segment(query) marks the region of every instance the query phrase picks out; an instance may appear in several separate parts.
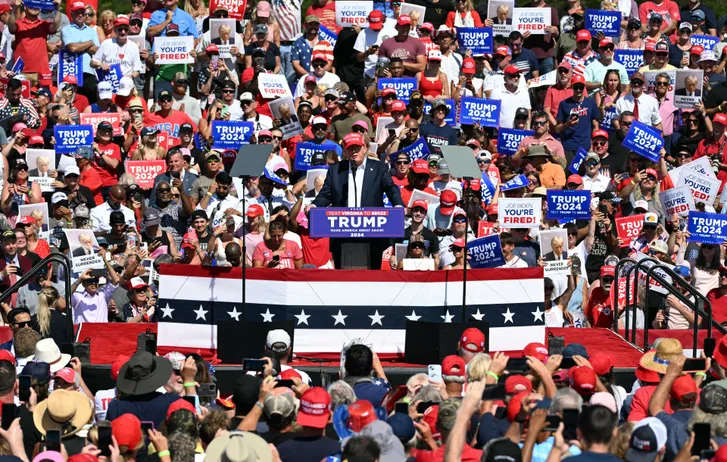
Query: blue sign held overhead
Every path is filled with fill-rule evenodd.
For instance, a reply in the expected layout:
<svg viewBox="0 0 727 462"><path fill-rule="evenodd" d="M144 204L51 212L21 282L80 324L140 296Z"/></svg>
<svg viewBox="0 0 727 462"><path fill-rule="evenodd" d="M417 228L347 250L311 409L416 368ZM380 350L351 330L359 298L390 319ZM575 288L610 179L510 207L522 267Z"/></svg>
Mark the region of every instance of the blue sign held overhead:
<svg viewBox="0 0 727 462"><path fill-rule="evenodd" d="M36 8L42 11L53 11L56 9L55 5L52 0L23 0L24 7L29 8Z"/></svg>
<svg viewBox="0 0 727 462"><path fill-rule="evenodd" d="M719 38L717 37L705 35L691 35L691 45L698 45L702 46L706 50L713 50L716 45L719 41Z"/></svg>
<svg viewBox="0 0 727 462"><path fill-rule="evenodd" d="M56 153L63 154L75 153L78 148L83 146L90 147L93 143L93 127L90 125L54 125L55 149Z"/></svg>
<svg viewBox="0 0 727 462"><path fill-rule="evenodd" d="M321 144L305 142L300 142L296 144L295 157L295 162L294 169L300 171L307 171L310 167L312 156L317 152L324 152L328 149Z"/></svg>
<svg viewBox="0 0 727 462"><path fill-rule="evenodd" d="M660 158L660 152L663 146L664 142L661 131L636 120L634 120L622 144L625 147L653 162L658 162Z"/></svg>
<svg viewBox="0 0 727 462"><path fill-rule="evenodd" d="M616 130L613 126L613 120L616 120L617 118L616 108L612 106L606 111L599 125L600 128L609 132L613 132Z"/></svg>
<svg viewBox="0 0 727 462"><path fill-rule="evenodd" d="M609 11L586 9L585 25L586 29L594 35L599 32L603 33L606 37L619 37L621 32L621 11Z"/></svg>
<svg viewBox="0 0 727 462"><path fill-rule="evenodd" d="M397 94L397 98L407 104L408 104L412 92L417 89L417 82L416 78L379 78L377 84L377 89L380 91L386 88L394 88Z"/></svg>
<svg viewBox="0 0 727 462"><path fill-rule="evenodd" d="M249 144L251 136L254 132L254 123L249 121L235 121L213 120L211 128L211 134L214 141L212 148L226 150L238 150L242 145Z"/></svg>
<svg viewBox="0 0 727 462"><path fill-rule="evenodd" d="M335 46L337 41L337 34L324 26L320 24L319 28L318 41L327 41L333 46Z"/></svg>
<svg viewBox="0 0 727 462"><path fill-rule="evenodd" d="M727 216L721 214L691 211L690 210L688 218L688 230L690 234L688 241L709 244L715 244L719 245L723 243L727 240Z"/></svg>
<svg viewBox="0 0 727 462"><path fill-rule="evenodd" d="M487 172L482 172L480 186L481 184L481 193L482 199L486 205L490 204L494 198L496 188L493 184Z"/></svg>
<svg viewBox="0 0 727 462"><path fill-rule="evenodd" d="M332 238L398 238L404 236L404 217L405 209L401 207L389 208L311 208L309 218L310 237L317 238L327 237Z"/></svg>
<svg viewBox="0 0 727 462"><path fill-rule="evenodd" d="M532 136L536 133L531 130L524 130L508 128L500 128L498 131L498 140L497 147L498 153L505 154L510 156L515 154L523 139L528 136Z"/></svg>
<svg viewBox="0 0 727 462"><path fill-rule="evenodd" d="M493 32L491 27L471 28L467 28L457 27L457 41L461 48L471 50L473 54L485 53L493 53Z"/></svg>
<svg viewBox="0 0 727 462"><path fill-rule="evenodd" d="M424 138L419 138L416 142L394 153L389 156L390 161L393 165L397 156L403 153L408 154L412 161L420 159L428 159L430 153L428 147Z"/></svg>
<svg viewBox="0 0 727 462"><path fill-rule="evenodd" d="M98 81L99 82L107 81L111 83L113 92L115 95L117 92L119 87L120 81L123 76L120 64L111 64L108 71L104 71L100 68L96 70L96 73Z"/></svg>
<svg viewBox="0 0 727 462"><path fill-rule="evenodd" d="M83 55L70 53L63 49L59 50L58 79L57 85L60 86L66 76L75 76L79 87L83 85Z"/></svg>
<svg viewBox="0 0 727 462"><path fill-rule="evenodd" d="M591 192L587 190L553 190L551 189L547 191L547 219L552 220L561 220L590 219L590 214Z"/></svg>
<svg viewBox="0 0 727 462"><path fill-rule="evenodd" d="M471 268L492 268L501 266L505 264L505 260L502 252L499 234L495 234L472 240L467 242L467 254L471 259L469 261Z"/></svg>
<svg viewBox="0 0 727 462"><path fill-rule="evenodd" d="M460 101L460 124L473 124L478 123L482 126L493 127L499 127L501 101L474 97L463 97Z"/></svg>
<svg viewBox="0 0 727 462"><path fill-rule="evenodd" d="M616 49L614 53L614 60L624 66L629 77L641 67L643 63L643 51L639 50L626 50Z"/></svg>
<svg viewBox="0 0 727 462"><path fill-rule="evenodd" d="M514 189L518 189L526 186L530 183L526 175L522 174L513 178L504 184L500 187L500 191L502 192Z"/></svg>
<svg viewBox="0 0 727 462"><path fill-rule="evenodd" d="M449 111L445 119L445 123L452 126L456 125L456 104L455 100L450 98L451 99L444 99ZM432 106L430 102L424 100L423 113L426 114L430 114Z"/></svg>
<svg viewBox="0 0 727 462"><path fill-rule="evenodd" d="M587 155L587 151L583 148L579 148L574 157L569 167L569 171L574 174L579 174L579 170Z"/></svg>
<svg viewBox="0 0 727 462"><path fill-rule="evenodd" d="M13 66L11 70L14 74L18 74L22 73L25 66L25 65L24 61L22 57L17 57Z"/></svg>

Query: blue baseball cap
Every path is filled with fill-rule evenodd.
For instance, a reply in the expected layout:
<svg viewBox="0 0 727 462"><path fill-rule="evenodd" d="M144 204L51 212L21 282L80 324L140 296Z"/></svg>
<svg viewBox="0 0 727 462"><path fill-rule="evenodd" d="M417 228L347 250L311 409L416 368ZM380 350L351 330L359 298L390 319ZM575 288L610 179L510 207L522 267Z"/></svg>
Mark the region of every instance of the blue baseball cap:
<svg viewBox="0 0 727 462"><path fill-rule="evenodd" d="M685 265L679 265L674 268L675 273L682 277L691 277L691 271L689 266Z"/></svg>
<svg viewBox="0 0 727 462"><path fill-rule="evenodd" d="M391 427L394 434L402 443L408 443L415 436L416 432L413 422L410 416L402 413L395 413L390 417L388 418L387 422Z"/></svg>
<svg viewBox="0 0 727 462"><path fill-rule="evenodd" d="M588 354L586 348L582 345L577 343L573 343L568 345L563 349L562 354L563 358L571 358L577 355L582 357L588 359Z"/></svg>

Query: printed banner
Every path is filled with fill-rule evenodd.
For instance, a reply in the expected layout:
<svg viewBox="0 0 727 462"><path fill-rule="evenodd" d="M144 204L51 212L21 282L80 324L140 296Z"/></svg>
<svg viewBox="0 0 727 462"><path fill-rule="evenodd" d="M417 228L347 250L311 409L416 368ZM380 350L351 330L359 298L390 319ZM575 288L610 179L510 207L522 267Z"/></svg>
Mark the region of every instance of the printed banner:
<svg viewBox="0 0 727 462"><path fill-rule="evenodd" d="M494 224L496 223L480 220L478 224L478 228L477 237L479 238L492 235L494 230Z"/></svg>
<svg viewBox="0 0 727 462"><path fill-rule="evenodd" d="M310 208L309 225L311 238L399 238L404 236L404 216L405 210L402 206L394 208Z"/></svg>
<svg viewBox="0 0 727 462"><path fill-rule="evenodd" d="M716 45L719 42L719 38L717 37L705 35L691 35L691 45L698 45L702 46L706 50L713 50Z"/></svg>
<svg viewBox="0 0 727 462"><path fill-rule="evenodd" d="M478 123L482 126L493 127L499 127L501 101L489 99L473 97L463 97L460 101L460 124L471 124Z"/></svg>
<svg viewBox="0 0 727 462"><path fill-rule="evenodd" d="M212 13L219 8L227 11L229 17L239 20L243 19L246 8L247 0L210 0L209 11Z"/></svg>
<svg viewBox="0 0 727 462"><path fill-rule="evenodd" d="M258 87L261 97L268 99L274 99L280 97L292 96L289 86L284 75L278 74L262 73L258 75Z"/></svg>
<svg viewBox="0 0 727 462"><path fill-rule="evenodd" d="M627 217L617 217L615 220L617 231L617 236L623 240L621 247L628 247L633 239L636 239L639 235L641 231L645 214L640 214L636 215L632 215Z"/></svg>
<svg viewBox="0 0 727 462"><path fill-rule="evenodd" d="M697 104L701 103L703 94L704 75L702 70L693 70L677 70L676 75L676 81L674 95L674 103L675 107L685 109L692 109Z"/></svg>
<svg viewBox="0 0 727 462"><path fill-rule="evenodd" d="M470 259L469 261L471 268L493 268L501 266L505 264L505 260L502 252L499 234L495 234L473 240L467 242L467 255Z"/></svg>
<svg viewBox="0 0 727 462"><path fill-rule="evenodd" d="M173 37L165 36L159 36L154 39L153 52L159 54L159 59L154 63L158 65L163 64L190 64L195 62L195 58L189 52L194 49L194 38L190 36L177 36Z"/></svg>
<svg viewBox="0 0 727 462"><path fill-rule="evenodd" d="M340 27L347 27L349 28L355 24L357 24L362 28L368 28L368 15L373 9L373 1L339 1L341 0L335 2L336 25Z"/></svg>
<svg viewBox="0 0 727 462"><path fill-rule="evenodd" d="M512 30L512 20L515 4L514 0L489 0L487 11L487 18L492 19L495 22L492 26L494 35L508 37ZM497 20L498 18L498 9L502 6L507 7L507 15L504 21ZM506 24L501 24L500 22L504 22ZM483 18L483 23L486 18Z"/></svg>
<svg viewBox="0 0 727 462"><path fill-rule="evenodd" d="M295 157L295 163L294 168L298 171L305 171L309 169L311 160L314 153L319 152L324 152L328 149L324 145L308 142L296 142Z"/></svg>
<svg viewBox="0 0 727 462"><path fill-rule="evenodd" d="M397 94L397 98L407 104L409 103L411 93L418 88L416 78L405 77L403 78L382 78L378 79L377 88L380 91L386 88L394 88ZM344 2L337 2L337 4L342 3L346 3Z"/></svg>
<svg viewBox="0 0 727 462"><path fill-rule="evenodd" d="M477 54L481 53L485 54L489 53L493 53L493 33L492 28L488 27L476 28L469 28L457 27L457 38L459 45L465 49L471 50L473 54Z"/></svg>
<svg viewBox="0 0 727 462"><path fill-rule="evenodd" d="M96 136L97 127L100 122L106 121L112 124L113 128L113 136L123 136L122 125L122 117L121 113L80 113L80 125L91 125L93 129L93 136Z"/></svg>
<svg viewBox="0 0 727 462"><path fill-rule="evenodd" d="M539 76L528 81L528 88L536 88L544 86L552 86L556 84L557 70L555 70Z"/></svg>
<svg viewBox="0 0 727 462"><path fill-rule="evenodd" d="M100 69L96 69L96 74L98 82L106 81L111 83L113 93L116 94L119 87L120 81L123 76L121 69L121 65L117 63L118 64L111 64L108 72Z"/></svg>
<svg viewBox="0 0 727 462"><path fill-rule="evenodd" d="M695 172L713 179L717 179L713 169L709 157L705 156L689 162L685 165L669 171L669 175L671 178L674 185L678 185L682 174L689 171Z"/></svg>
<svg viewBox="0 0 727 462"><path fill-rule="evenodd" d="M541 257L545 264L544 273L546 276L557 275L568 275L570 272L568 246L567 230L562 228L557 228L541 231L539 241L540 245Z"/></svg>
<svg viewBox="0 0 727 462"><path fill-rule="evenodd" d="M660 158L660 152L664 143L661 133L661 131L636 120L634 120L622 144L625 147L653 162L658 162Z"/></svg>
<svg viewBox="0 0 727 462"><path fill-rule="evenodd" d="M722 182L717 179L713 179L702 175L695 172L687 171L680 176L680 182L675 186L687 186L690 190L695 203L702 202L711 206L715 200Z"/></svg>
<svg viewBox="0 0 727 462"><path fill-rule="evenodd" d="M500 128L498 131L498 136L497 149L499 154L505 154L510 156L516 153L523 139L528 136L532 136L536 133L531 130L524 130L508 128Z"/></svg>
<svg viewBox="0 0 727 462"><path fill-rule="evenodd" d="M628 50L616 49L614 55L614 60L624 66L629 77L641 67L643 63L643 51L639 50Z"/></svg>
<svg viewBox="0 0 727 462"><path fill-rule="evenodd" d="M93 143L93 128L89 125L54 125L55 149L55 153L62 154L75 153L78 147L90 147Z"/></svg>
<svg viewBox="0 0 727 462"><path fill-rule="evenodd" d="M587 151L583 148L579 148L574 157L569 167L569 171L574 174L580 175L579 170L587 155Z"/></svg>
<svg viewBox="0 0 727 462"><path fill-rule="evenodd" d="M448 107L449 111L445 118L445 122L449 125L453 126L457 125L456 118L457 112L457 108L455 100L450 98L451 99L445 99L446 106ZM430 114L432 104L424 99L423 114Z"/></svg>
<svg viewBox="0 0 727 462"><path fill-rule="evenodd" d="M409 155L412 161L420 159L428 159L430 153L428 147L424 138L419 138L417 141L403 149L400 150L394 153L389 156L392 164L394 164L397 156L403 153L405 153Z"/></svg>
<svg viewBox="0 0 727 462"><path fill-rule="evenodd" d="M154 179L160 174L166 172L167 169L165 160L138 161L126 160L126 172L133 176L136 180L136 182L141 188L150 189L154 186Z"/></svg>
<svg viewBox="0 0 727 462"><path fill-rule="evenodd" d="M686 217L690 211L695 210L695 207L693 197L691 190L688 186L681 186L670 189L659 194L659 199L663 207L665 216L669 219L672 215L677 214L682 217Z"/></svg>
<svg viewBox="0 0 727 462"><path fill-rule="evenodd" d="M546 217L550 220L563 220L590 219L591 215L590 209L591 197L591 192L587 190L555 190L549 189L547 192L547 212Z"/></svg>
<svg viewBox="0 0 727 462"><path fill-rule="evenodd" d="M52 0L23 0L22 4L27 8L36 8L42 11L53 11L56 9L54 4Z"/></svg>
<svg viewBox="0 0 727 462"><path fill-rule="evenodd" d="M249 144L251 136L254 132L254 123L249 121L234 121L212 120L212 136L214 141L213 146L217 149L227 149L238 150L243 144Z"/></svg>
<svg viewBox="0 0 727 462"><path fill-rule="evenodd" d="M481 196L483 201L487 206L491 203L494 198L496 188L493 184L487 172L483 172L481 178L480 184L481 188Z"/></svg>
<svg viewBox="0 0 727 462"><path fill-rule="evenodd" d="M512 22L512 26L513 30L517 30L522 33L529 32L533 35L541 35L545 34L545 26L551 26L551 12L550 8L514 8Z"/></svg>
<svg viewBox="0 0 727 462"><path fill-rule="evenodd" d="M318 37L319 41L326 41L330 43L334 48L337 41L337 34L327 28L321 24L319 27L319 33Z"/></svg>
<svg viewBox="0 0 727 462"><path fill-rule="evenodd" d="M526 187L529 183L529 181L524 173L513 178L507 182L500 186L500 191L502 192L514 189L518 189L524 187Z"/></svg>
<svg viewBox="0 0 727 462"><path fill-rule="evenodd" d="M600 122L599 126L600 128L609 132L614 132L615 130L613 123L614 120L618 119L616 109L613 105L605 113Z"/></svg>
<svg viewBox="0 0 727 462"><path fill-rule="evenodd" d="M64 48L59 51L59 57L57 86L59 87L64 78L69 75L76 77L79 87L83 85L83 54L75 54L67 52Z"/></svg>
<svg viewBox="0 0 727 462"><path fill-rule="evenodd" d="M13 66L11 70L12 73L16 74L16 75L21 73L24 69L25 65L24 61L22 57L17 57Z"/></svg>
<svg viewBox="0 0 727 462"><path fill-rule="evenodd" d="M498 221L501 227L506 228L538 228L540 224L542 215L542 198L500 198L498 201Z"/></svg>
<svg viewBox="0 0 727 462"><path fill-rule="evenodd" d="M727 239L727 216L721 214L691 211L688 218L688 230L690 234L688 241L701 243L722 245Z"/></svg>
<svg viewBox="0 0 727 462"><path fill-rule="evenodd" d="M103 259L98 253L100 247L92 230L80 229L63 229L69 246L69 252L68 254L71 258L73 273L80 273L88 269L100 269L105 267ZM78 313L75 318L79 318ZM73 321L77 323L78 319Z"/></svg>
<svg viewBox="0 0 727 462"><path fill-rule="evenodd" d="M607 37L619 37L621 32L621 11L611 11L586 9L585 25L586 29L594 36L599 32L603 33Z"/></svg>

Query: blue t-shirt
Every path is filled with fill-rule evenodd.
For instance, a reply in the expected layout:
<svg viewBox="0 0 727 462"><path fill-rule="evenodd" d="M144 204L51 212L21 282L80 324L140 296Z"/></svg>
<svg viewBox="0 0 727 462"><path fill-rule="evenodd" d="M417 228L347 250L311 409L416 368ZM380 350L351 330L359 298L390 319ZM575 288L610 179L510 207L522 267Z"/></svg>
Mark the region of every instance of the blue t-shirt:
<svg viewBox="0 0 727 462"><path fill-rule="evenodd" d="M277 447L280 457L283 462L319 462L330 455L334 455L341 451L341 446L339 442L327 436L317 436L313 437L300 437L286 441Z"/></svg>
<svg viewBox="0 0 727 462"><path fill-rule="evenodd" d="M141 421L152 421L158 428L166 419L166 413L170 405L182 397L174 393L169 393L163 394L159 393L153 399L137 400L133 397L129 397L124 399L115 399L110 402L107 410L106 419L111 421L120 416L127 413L133 414Z"/></svg>
<svg viewBox="0 0 727 462"><path fill-rule="evenodd" d="M172 17L172 23L177 25L179 28L179 36L193 36L196 40L199 36L195 21L190 14L178 7L174 11ZM164 22L166 19L167 8L161 8L151 14L148 27L156 26ZM166 36L166 29L165 28L159 36Z"/></svg>
<svg viewBox="0 0 727 462"><path fill-rule="evenodd" d="M564 150L569 151L576 151L581 147L588 151L591 146L591 134L593 129L593 125L592 121L598 119L600 115L596 102L590 98L586 98L581 102L577 102L571 97L562 101L559 105L556 119L558 123L562 123L568 120L571 115L575 115L579 118L576 126L567 128L561 135L561 140Z"/></svg>
<svg viewBox="0 0 727 462"><path fill-rule="evenodd" d="M610 454L603 454L586 451L579 455L567 457L569 462L622 462L622 460Z"/></svg>
<svg viewBox="0 0 727 462"><path fill-rule="evenodd" d="M353 388L356 395L357 399L370 401L375 406L380 406L384 398L390 389L390 386L388 382L382 379L373 379L370 381L356 383Z"/></svg>
<svg viewBox="0 0 727 462"><path fill-rule="evenodd" d="M534 52L528 49L523 48L521 52L518 56L511 58L510 64L514 65L520 69L525 75L526 80L533 78L532 71L540 71L539 66L538 60Z"/></svg>
<svg viewBox="0 0 727 462"><path fill-rule="evenodd" d="M458 144L458 137L457 132L454 128L447 124L442 127L436 126L430 123L420 125L420 134L426 141L430 153L436 153L441 155L441 146L449 145L454 146Z"/></svg>

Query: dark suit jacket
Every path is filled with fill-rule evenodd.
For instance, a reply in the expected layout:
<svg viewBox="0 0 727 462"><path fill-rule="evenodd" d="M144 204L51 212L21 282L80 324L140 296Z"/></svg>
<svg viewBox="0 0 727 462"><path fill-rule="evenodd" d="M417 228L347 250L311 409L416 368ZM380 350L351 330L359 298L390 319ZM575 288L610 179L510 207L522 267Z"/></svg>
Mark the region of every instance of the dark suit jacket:
<svg viewBox="0 0 727 462"><path fill-rule="evenodd" d="M72 256L75 257L80 257L85 256L87 255L86 253L84 248L80 247L74 250L73 249ZM89 254L88 255L94 255L96 252L93 251Z"/></svg>
<svg viewBox="0 0 727 462"><path fill-rule="evenodd" d="M547 261L555 261L556 259L555 255L553 251L549 252L544 255L544 260ZM561 255L561 259L565 260L565 259L569 258L567 256L567 252L563 252Z"/></svg>
<svg viewBox="0 0 727 462"><path fill-rule="evenodd" d="M399 189L394 183L386 166L381 162L368 158L366 162L366 168L363 182L361 202L361 207L383 207L383 193L385 193L393 206L404 206ZM348 207L348 185L350 166L351 161L344 160L330 167L327 174L323 187L313 202L318 207Z"/></svg>
<svg viewBox="0 0 727 462"><path fill-rule="evenodd" d="M20 271L16 273L18 278L25 274L32 269L33 264L31 259L24 256L18 255L18 260L20 268ZM0 281L0 291L6 291L10 286L9 280ZM5 258L0 257L0 271L4 270L7 264Z"/></svg>
<svg viewBox="0 0 727 462"><path fill-rule="evenodd" d="M676 90L675 91L675 95L680 96L687 96L687 93L686 88L681 88ZM695 89L694 96L697 97L701 97L701 90L697 89L696 91Z"/></svg>

